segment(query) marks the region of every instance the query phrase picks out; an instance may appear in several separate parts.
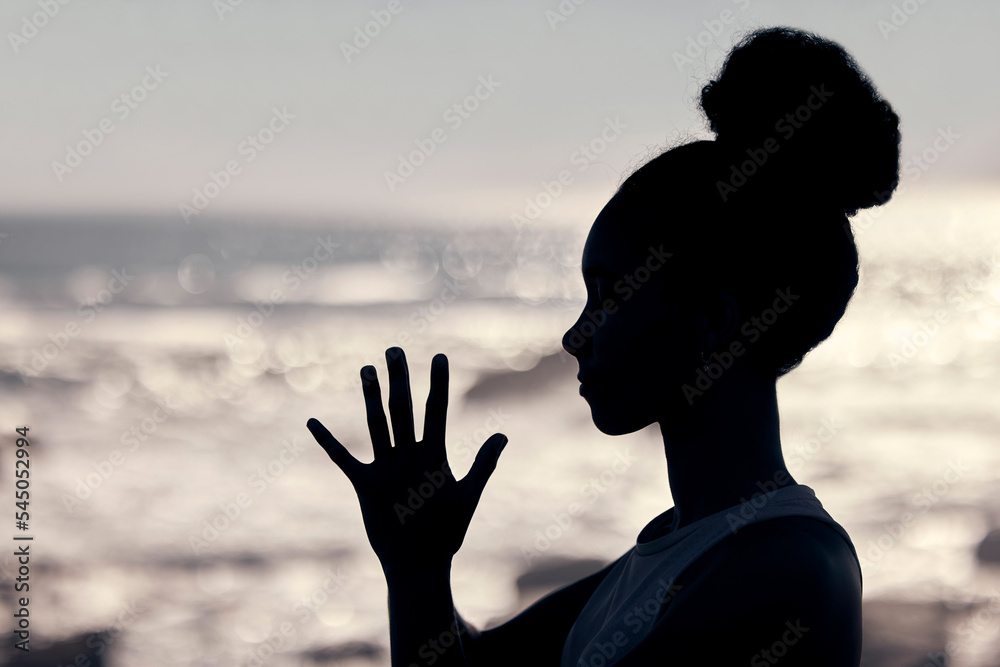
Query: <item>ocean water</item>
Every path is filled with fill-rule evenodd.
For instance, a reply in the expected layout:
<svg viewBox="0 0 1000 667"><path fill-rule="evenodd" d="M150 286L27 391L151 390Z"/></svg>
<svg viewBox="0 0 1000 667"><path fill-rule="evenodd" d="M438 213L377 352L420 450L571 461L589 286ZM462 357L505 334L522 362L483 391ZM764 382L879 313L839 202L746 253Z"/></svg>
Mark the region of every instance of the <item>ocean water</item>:
<svg viewBox="0 0 1000 667"><path fill-rule="evenodd" d="M588 224L573 227L413 228L227 220L186 226L175 220L78 216L60 219L0 219L0 342L0 447L7 490L18 425L31 429L32 643L82 638L111 666L388 664L386 588L351 486L304 428L316 416L363 462L372 458L357 371L366 363L384 369L384 349L401 343L409 360L415 406L424 404L431 356L445 351L451 364L448 450L456 473L466 472L479 445L498 430L510 438L453 568L453 593L462 616L480 626L503 621L560 581L538 570L551 564L606 562L627 550L648 520L672 505L661 443L654 427L616 439L597 432L577 391L575 362L561 350L560 337L578 315L585 295L578 267ZM980 192L905 200L854 220L862 257L862 283L836 333L778 384L785 455L791 470L850 533L863 562L865 599L873 619L890 605L907 605L914 623L926 609L946 609L922 626L932 639L899 636L895 643L923 654L947 646L952 665L999 664L1000 574L976 559L977 546L1000 521L1000 262L1000 196ZM13 557L1 557L4 616L11 619ZM566 522L569 504L582 502L584 510ZM600 493L583 492L590 479L602 480ZM517 579L535 571L539 586Z"/></svg>

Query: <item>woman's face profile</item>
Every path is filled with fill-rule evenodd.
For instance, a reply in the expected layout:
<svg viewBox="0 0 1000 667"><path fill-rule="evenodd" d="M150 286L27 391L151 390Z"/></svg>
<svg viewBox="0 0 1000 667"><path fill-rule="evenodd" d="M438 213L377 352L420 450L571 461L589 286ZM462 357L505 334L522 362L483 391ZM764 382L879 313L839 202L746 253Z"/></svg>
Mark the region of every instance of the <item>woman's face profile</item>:
<svg viewBox="0 0 1000 667"><path fill-rule="evenodd" d="M587 292L587 301L581 314L562 338L563 348L578 360L582 395L589 404L595 425L609 436L630 433L662 419L669 419L682 395L680 387L693 372L699 355L694 334L694 318L682 309L667 288L676 275L670 271L670 252L666 244L640 242L634 230L648 221L638 219L644 212L618 193L602 210L591 229L583 251L582 270Z"/></svg>

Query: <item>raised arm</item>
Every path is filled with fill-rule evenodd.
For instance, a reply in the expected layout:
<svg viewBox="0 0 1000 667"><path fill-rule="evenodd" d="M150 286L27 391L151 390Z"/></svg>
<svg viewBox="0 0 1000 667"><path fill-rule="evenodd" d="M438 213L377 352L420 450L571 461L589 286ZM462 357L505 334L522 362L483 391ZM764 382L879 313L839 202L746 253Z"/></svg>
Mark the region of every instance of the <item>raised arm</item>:
<svg viewBox="0 0 1000 667"><path fill-rule="evenodd" d="M585 605L599 584L624 555L595 573L555 591L539 600L511 620L494 628L480 632L470 627L463 636L469 639L462 644L469 658L469 664L475 667L499 667L511 665L558 667L567 635Z"/></svg>
<svg viewBox="0 0 1000 667"><path fill-rule="evenodd" d="M391 443L375 367L367 366L360 372L375 460L367 465L355 459L317 419L310 419L306 427L353 484L359 499L368 538L382 565L389 589L390 638L393 667L434 664L438 667L455 667L468 664L462 646L462 626L457 625L450 588L450 562L462 543L477 504L507 440L503 434L493 434L481 448L467 476L456 481L446 460L445 429L448 398L448 363L444 354L435 355L431 367L431 386L426 406L423 440L415 441L412 401L405 357L400 347L385 351L389 375L389 408L392 425ZM423 486L434 488L415 511L406 504L410 492Z"/></svg>
<svg viewBox="0 0 1000 667"><path fill-rule="evenodd" d="M391 579L389 586L390 631L395 666L396 646L416 646L417 661L402 664L435 665L467 664L471 667L506 667L510 665L558 667L563 647L570 629L594 591L611 569L618 563L617 559L597 572L553 592L533 604L514 618L497 627L481 631L463 619L454 608L450 589L448 572L425 572L419 575ZM442 631L442 620L447 618L452 625Z"/></svg>
<svg viewBox="0 0 1000 667"><path fill-rule="evenodd" d="M432 665L443 667L477 664L468 659L464 644L468 635L468 629L461 621L454 607L450 586L450 563L446 566L430 568L420 572L399 573L395 574L387 573L391 654L393 667L405 667L415 665Z"/></svg>

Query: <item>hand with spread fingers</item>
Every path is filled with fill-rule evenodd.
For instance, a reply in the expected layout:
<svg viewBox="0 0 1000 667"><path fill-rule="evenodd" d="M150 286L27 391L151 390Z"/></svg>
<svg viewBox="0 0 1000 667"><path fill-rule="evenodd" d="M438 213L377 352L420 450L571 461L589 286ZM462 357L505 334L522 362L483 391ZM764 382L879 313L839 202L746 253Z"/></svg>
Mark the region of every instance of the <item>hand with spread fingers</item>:
<svg viewBox="0 0 1000 667"><path fill-rule="evenodd" d="M484 488L507 441L506 435L494 434L482 446L468 475L456 481L447 462L445 436L449 375L447 356L437 353L432 361L422 440L416 441L408 370L403 350L394 346L386 351L389 380L389 407L392 429L392 442L382 402L380 387L375 368L369 365L361 369L362 384L375 460L367 464L359 462L316 418L307 421L307 428L352 483L358 495L367 534L387 576L405 572L417 573L427 566L448 565L461 545Z"/></svg>

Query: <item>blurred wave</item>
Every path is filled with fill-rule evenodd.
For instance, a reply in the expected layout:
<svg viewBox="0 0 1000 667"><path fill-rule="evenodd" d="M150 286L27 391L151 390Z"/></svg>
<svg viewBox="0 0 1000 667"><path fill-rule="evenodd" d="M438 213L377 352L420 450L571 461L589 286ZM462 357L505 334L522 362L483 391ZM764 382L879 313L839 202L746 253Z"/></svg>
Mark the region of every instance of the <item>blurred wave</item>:
<svg viewBox="0 0 1000 667"><path fill-rule="evenodd" d="M368 362L381 367L385 347L401 344L410 361L415 406L422 403L432 354L447 352L452 370L449 449L456 472L464 472L488 435L501 429L511 440L456 562L454 590L462 614L480 625L501 621L547 590L623 553L645 522L671 505L662 450L654 427L618 440L598 434L575 387L575 362L560 349L560 336L577 317L585 296L579 265L586 229L438 228L402 231L349 225L295 226L280 221L179 224L175 219L0 219L0 292L5 306L0 325L0 396L5 424L29 424L36 467L34 510L38 577L47 583L33 599L41 647L72 652L82 642L106 646L108 665L387 664L385 590L351 488L303 428L307 417L318 416L362 461L370 458L357 373ZM979 241L930 242L914 217L905 234L878 235L886 219L859 233L863 283L836 333L779 385L786 460L799 481L809 485L851 534L863 560L869 636L886 651L931 651L955 637L946 630L988 607L1000 579L979 544L1000 525L1000 448L996 400L1000 393L1000 285L993 204L963 223ZM566 526L559 513L581 498L582 486L628 449L641 458ZM883 623L903 613L929 638L926 646L894 644ZM964 656L1000 656L990 629L993 617L963 640Z"/></svg>

